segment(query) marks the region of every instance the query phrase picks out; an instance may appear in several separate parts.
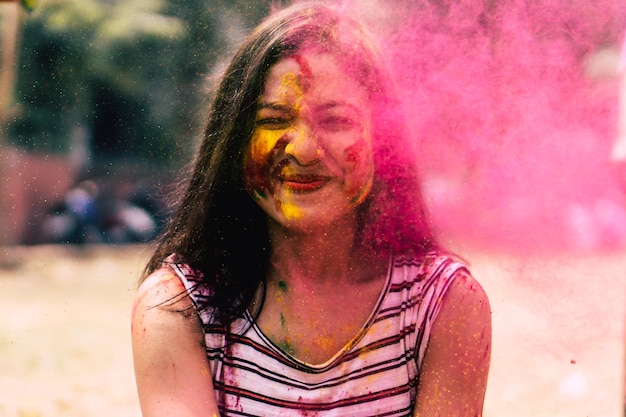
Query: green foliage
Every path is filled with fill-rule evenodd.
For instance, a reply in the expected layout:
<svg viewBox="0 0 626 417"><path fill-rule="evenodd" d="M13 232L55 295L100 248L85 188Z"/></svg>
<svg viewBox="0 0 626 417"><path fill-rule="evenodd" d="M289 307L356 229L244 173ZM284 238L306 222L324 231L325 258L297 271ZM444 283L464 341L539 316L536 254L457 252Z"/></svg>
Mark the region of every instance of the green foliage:
<svg viewBox="0 0 626 417"><path fill-rule="evenodd" d="M166 161L181 150L192 149L207 101L206 77L220 62L222 56L232 48L232 36L237 43L269 11L270 0L254 2L219 0L38 0L33 12L24 15L20 44L16 85L14 89L15 111L9 126L9 139L26 148L38 151L69 152L74 144L75 131L87 131L96 158L131 157Z"/></svg>
<svg viewBox="0 0 626 417"><path fill-rule="evenodd" d="M38 2L37 0L20 0L20 5L21 3L22 7L28 11L33 11L33 10L36 6Z"/></svg>

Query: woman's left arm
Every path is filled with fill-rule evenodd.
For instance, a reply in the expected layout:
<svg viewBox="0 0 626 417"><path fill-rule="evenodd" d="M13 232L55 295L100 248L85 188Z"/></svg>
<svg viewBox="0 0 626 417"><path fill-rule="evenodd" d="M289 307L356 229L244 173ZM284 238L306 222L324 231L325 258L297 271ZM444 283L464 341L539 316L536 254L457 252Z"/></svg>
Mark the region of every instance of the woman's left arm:
<svg viewBox="0 0 626 417"><path fill-rule="evenodd" d="M481 417L490 362L491 344L491 312L487 295L475 279L468 273L461 269L444 296L440 312L433 325L428 346L424 357L419 379L415 413L415 417L445 417L449 416L470 417Z"/></svg>

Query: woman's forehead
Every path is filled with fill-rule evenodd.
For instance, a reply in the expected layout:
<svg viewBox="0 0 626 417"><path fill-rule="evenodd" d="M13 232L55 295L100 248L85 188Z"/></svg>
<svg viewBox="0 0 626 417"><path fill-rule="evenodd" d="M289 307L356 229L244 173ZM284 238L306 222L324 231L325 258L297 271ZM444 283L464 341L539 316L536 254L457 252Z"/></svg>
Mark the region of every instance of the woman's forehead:
<svg viewBox="0 0 626 417"><path fill-rule="evenodd" d="M306 51L278 60L269 70L265 82L263 100L274 100L295 94L317 97L337 98L341 97L348 100L366 100L365 88L356 80L351 71L331 53Z"/></svg>

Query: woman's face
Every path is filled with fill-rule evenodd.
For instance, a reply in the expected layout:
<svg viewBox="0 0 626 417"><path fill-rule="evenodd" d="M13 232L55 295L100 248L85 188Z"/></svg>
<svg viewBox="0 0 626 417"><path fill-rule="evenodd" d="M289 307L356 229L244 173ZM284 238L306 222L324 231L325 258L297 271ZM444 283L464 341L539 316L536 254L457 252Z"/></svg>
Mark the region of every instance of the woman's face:
<svg viewBox="0 0 626 417"><path fill-rule="evenodd" d="M372 185L373 173L370 106L365 89L342 68L329 53L303 52L296 56L280 60L268 71L263 93L258 102L254 131L244 159L244 177L247 188L260 206L271 218L285 227L302 230L332 225L339 218L354 212L355 208L367 195Z"/></svg>

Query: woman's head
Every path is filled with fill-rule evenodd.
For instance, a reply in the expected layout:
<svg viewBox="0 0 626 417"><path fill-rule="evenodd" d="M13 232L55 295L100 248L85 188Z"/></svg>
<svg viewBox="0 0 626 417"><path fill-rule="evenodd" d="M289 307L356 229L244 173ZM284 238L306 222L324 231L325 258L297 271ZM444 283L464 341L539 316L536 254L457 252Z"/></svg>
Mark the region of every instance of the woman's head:
<svg viewBox="0 0 626 417"><path fill-rule="evenodd" d="M253 32L238 51L225 72L212 104L204 137L188 186L184 189L174 217L168 226L148 270L155 269L160 261L171 252L176 252L186 261L210 275L213 287L221 287L220 291L232 294L222 302L225 311L238 311L249 302L266 270L270 247L265 213L250 195L251 187L245 180L244 169L255 127L255 122L268 76L278 62L297 62L300 73L306 73L308 66L302 62L302 55L327 57L346 79L359 86L359 90L367 104L367 153L372 161L373 180L359 187L354 196L358 205L358 248L383 254L394 251L423 251L435 246L427 223L414 169L407 157L402 112L383 61L368 35L358 23L332 8L313 4L299 4L274 14Z"/></svg>
<svg viewBox="0 0 626 417"><path fill-rule="evenodd" d="M258 101L253 135L244 155L244 182L251 195L268 216L278 224L291 230L309 231L334 225L342 218L351 219L347 226L354 223L356 209L371 190L373 173L370 99L365 88L347 72L335 56L315 49L302 49L295 55L283 58L271 66L265 78L263 93Z"/></svg>
<svg viewBox="0 0 626 417"><path fill-rule="evenodd" d="M253 32L238 51L224 75L215 100L210 122L206 132L207 136L214 135L217 131L227 145L224 150L230 152L231 158L241 164L243 156L252 136L257 109L268 74L273 66L281 59L291 59L299 60L303 53L326 54L331 56L342 72L359 83L366 93L370 103L376 103L381 110L386 106L385 100L389 97L387 89L390 84L385 71L381 71L383 61L362 28L353 20L328 7L305 3L282 10L271 17Z"/></svg>
<svg viewBox="0 0 626 417"><path fill-rule="evenodd" d="M394 198L394 202L387 207L383 207L370 201L362 209L372 209L361 216L364 223L377 210L377 227L368 226L371 243L378 242L383 246L389 246L390 241L402 233L396 224L391 225L390 220L395 217L406 218L413 210L406 205L418 205L420 213L417 227L412 219L403 224L402 228L409 229L415 226L431 238L424 220L418 183L408 184L415 180L411 165L406 159L405 138L403 130L403 116L383 59L370 37L358 23L334 9L314 4L302 4L278 12L253 32L236 55L227 71L218 95L229 108L218 113L233 121L232 142L224 149L230 149L233 153L228 159L238 162L233 176L243 172L246 152L249 148L255 125L255 120L268 75L279 61L292 60L298 62L300 74L312 70L303 58L305 54L330 57L340 73L336 76L353 80L361 87L368 102L371 130L371 144L375 168L375 182L371 200ZM412 193L413 197L399 206L398 202L404 198L398 194L403 191ZM397 188L401 182L412 189L406 191ZM393 249L401 249L401 245L393 244ZM407 248L416 243L406 241ZM292 206L290 213L295 213ZM256 171L262 175L267 173Z"/></svg>

